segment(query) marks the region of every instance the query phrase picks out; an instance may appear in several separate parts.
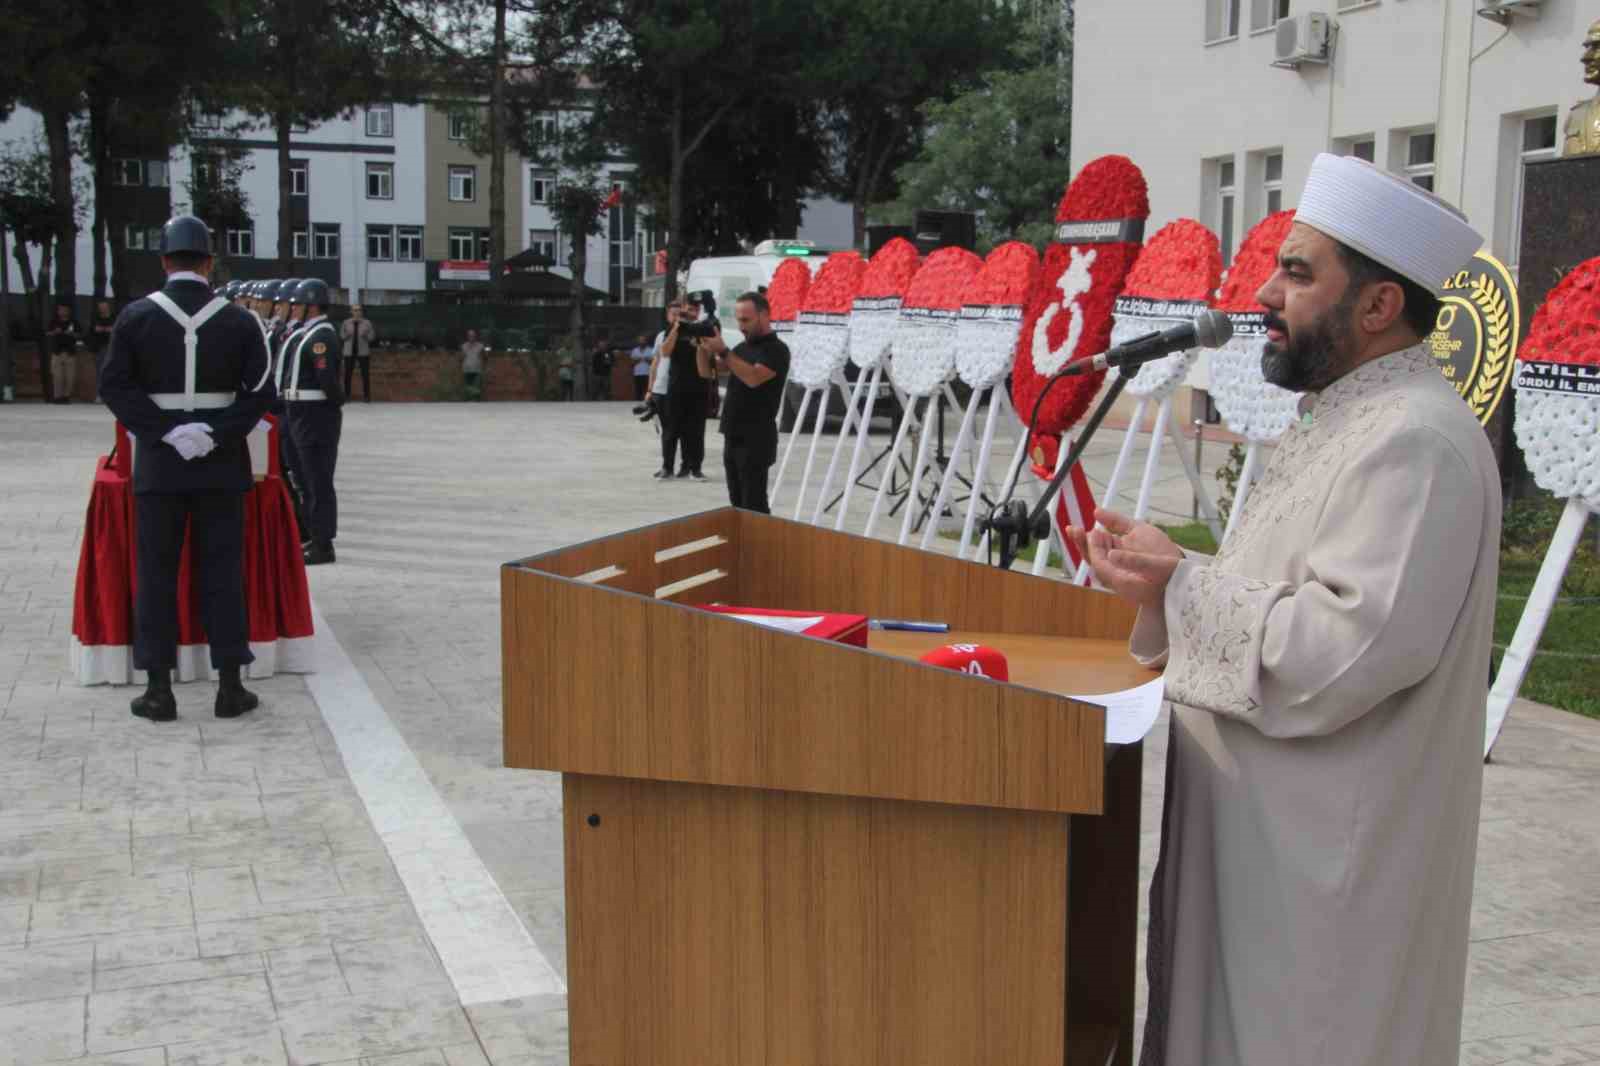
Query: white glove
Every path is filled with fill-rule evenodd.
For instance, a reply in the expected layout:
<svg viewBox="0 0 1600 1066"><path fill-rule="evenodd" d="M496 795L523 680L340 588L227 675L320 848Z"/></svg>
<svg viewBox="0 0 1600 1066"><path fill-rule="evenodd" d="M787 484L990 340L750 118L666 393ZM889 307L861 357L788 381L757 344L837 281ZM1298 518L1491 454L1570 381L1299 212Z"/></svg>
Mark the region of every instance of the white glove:
<svg viewBox="0 0 1600 1066"><path fill-rule="evenodd" d="M163 440L174 448L186 460L203 457L211 452L215 447L215 443L210 434L210 427L203 423L186 423L177 427L164 436Z"/></svg>
<svg viewBox="0 0 1600 1066"><path fill-rule="evenodd" d="M262 418L252 432L270 433L272 428L272 423Z"/></svg>

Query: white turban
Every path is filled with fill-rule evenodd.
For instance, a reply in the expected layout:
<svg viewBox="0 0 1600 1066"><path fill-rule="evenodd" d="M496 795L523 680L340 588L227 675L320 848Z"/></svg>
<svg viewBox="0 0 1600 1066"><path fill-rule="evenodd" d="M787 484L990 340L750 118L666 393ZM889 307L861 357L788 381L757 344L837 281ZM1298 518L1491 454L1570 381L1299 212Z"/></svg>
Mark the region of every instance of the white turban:
<svg viewBox="0 0 1600 1066"><path fill-rule="evenodd" d="M1484 241L1461 212L1403 177L1390 174L1358 158L1318 154L1294 218L1433 292L1447 279L1467 265Z"/></svg>

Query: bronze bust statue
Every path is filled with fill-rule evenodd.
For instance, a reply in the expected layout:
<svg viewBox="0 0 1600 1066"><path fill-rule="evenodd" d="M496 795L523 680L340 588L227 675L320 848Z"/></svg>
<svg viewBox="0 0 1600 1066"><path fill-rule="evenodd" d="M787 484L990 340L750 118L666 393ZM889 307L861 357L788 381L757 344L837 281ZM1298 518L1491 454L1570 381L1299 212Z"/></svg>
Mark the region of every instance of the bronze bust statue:
<svg viewBox="0 0 1600 1066"><path fill-rule="evenodd" d="M1600 92L1594 97L1574 105L1567 119L1562 156L1567 157L1600 154ZM1589 27L1585 38L1583 58L1586 83L1600 87L1600 19Z"/></svg>

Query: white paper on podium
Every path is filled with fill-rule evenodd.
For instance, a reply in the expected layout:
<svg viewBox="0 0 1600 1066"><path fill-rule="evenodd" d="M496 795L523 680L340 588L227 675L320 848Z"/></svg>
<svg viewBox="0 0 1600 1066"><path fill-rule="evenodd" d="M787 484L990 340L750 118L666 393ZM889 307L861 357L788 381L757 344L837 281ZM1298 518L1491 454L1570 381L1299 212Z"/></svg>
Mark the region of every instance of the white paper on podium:
<svg viewBox="0 0 1600 1066"><path fill-rule="evenodd" d="M745 614L730 614L729 617L792 633L802 634L823 621L825 616L798 617Z"/></svg>
<svg viewBox="0 0 1600 1066"><path fill-rule="evenodd" d="M1159 677L1151 681L1130 689L1105 694L1071 696L1074 700L1101 705L1105 708L1105 744L1131 744L1141 741L1148 733L1158 716L1164 701L1164 678Z"/></svg>

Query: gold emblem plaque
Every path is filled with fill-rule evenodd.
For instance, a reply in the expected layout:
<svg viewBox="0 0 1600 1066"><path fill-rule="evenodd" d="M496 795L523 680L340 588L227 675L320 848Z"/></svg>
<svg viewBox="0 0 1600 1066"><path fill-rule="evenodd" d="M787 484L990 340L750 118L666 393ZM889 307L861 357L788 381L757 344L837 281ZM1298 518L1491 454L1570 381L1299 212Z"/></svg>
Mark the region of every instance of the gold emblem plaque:
<svg viewBox="0 0 1600 1066"><path fill-rule="evenodd" d="M1486 427L1497 411L1512 378L1521 325L1516 283L1505 266L1490 253L1479 252L1465 268L1445 280L1438 292L1442 305L1435 329L1426 341L1445 378L1450 381Z"/></svg>

